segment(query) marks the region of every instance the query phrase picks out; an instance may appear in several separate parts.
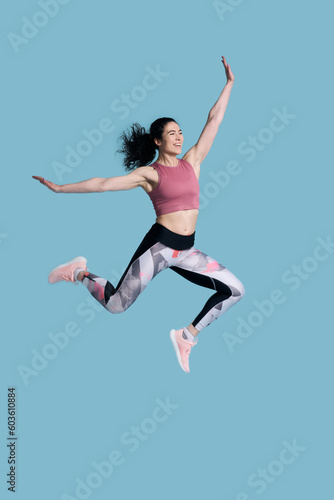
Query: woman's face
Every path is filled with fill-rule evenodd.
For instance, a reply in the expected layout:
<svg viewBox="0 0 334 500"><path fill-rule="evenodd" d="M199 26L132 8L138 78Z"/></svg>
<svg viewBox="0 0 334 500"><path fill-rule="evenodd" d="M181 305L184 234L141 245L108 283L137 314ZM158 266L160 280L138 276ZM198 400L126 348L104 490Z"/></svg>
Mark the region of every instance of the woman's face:
<svg viewBox="0 0 334 500"><path fill-rule="evenodd" d="M161 140L155 139L155 141L159 148L160 153L174 154L176 155L181 153L183 141L184 140L181 129L176 122L169 122L165 125Z"/></svg>

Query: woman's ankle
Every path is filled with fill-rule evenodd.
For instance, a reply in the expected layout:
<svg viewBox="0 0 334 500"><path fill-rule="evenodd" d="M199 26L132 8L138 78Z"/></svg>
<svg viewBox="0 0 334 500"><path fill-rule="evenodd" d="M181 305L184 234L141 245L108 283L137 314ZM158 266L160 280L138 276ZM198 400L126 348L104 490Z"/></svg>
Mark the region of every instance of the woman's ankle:
<svg viewBox="0 0 334 500"><path fill-rule="evenodd" d="M84 271L80 271L77 276L76 280L82 282L84 276L87 271L83 270Z"/></svg>

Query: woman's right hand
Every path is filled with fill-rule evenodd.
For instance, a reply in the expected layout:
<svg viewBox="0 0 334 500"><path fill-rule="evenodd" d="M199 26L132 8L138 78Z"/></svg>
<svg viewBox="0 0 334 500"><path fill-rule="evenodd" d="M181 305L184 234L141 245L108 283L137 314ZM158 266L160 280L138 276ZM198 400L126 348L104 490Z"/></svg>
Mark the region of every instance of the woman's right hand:
<svg viewBox="0 0 334 500"><path fill-rule="evenodd" d="M42 177L38 176L33 176L31 177L37 180L48 188L54 192L59 193L60 191L61 186L58 185L50 181L46 180Z"/></svg>
<svg viewBox="0 0 334 500"><path fill-rule="evenodd" d="M227 64L226 60L224 56L222 56L222 62L224 66L227 80L227 82L231 82L234 83L235 78L230 67L230 64Z"/></svg>

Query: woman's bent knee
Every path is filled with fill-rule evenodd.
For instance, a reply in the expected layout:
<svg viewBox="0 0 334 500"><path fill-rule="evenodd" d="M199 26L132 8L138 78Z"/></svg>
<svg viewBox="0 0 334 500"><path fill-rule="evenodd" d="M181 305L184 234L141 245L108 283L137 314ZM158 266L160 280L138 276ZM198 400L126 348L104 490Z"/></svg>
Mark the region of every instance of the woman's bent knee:
<svg viewBox="0 0 334 500"><path fill-rule="evenodd" d="M238 285L238 290L240 294L240 300L245 294L245 290L244 286L240 281L239 287Z"/></svg>
<svg viewBox="0 0 334 500"><path fill-rule="evenodd" d="M233 297L238 301L245 295L245 289L243 283L239 281L238 284L235 284L235 282L231 288Z"/></svg>
<svg viewBox="0 0 334 500"><path fill-rule="evenodd" d="M129 306L125 307L120 304L111 303L109 302L105 307L110 313L115 314L119 314L124 312Z"/></svg>

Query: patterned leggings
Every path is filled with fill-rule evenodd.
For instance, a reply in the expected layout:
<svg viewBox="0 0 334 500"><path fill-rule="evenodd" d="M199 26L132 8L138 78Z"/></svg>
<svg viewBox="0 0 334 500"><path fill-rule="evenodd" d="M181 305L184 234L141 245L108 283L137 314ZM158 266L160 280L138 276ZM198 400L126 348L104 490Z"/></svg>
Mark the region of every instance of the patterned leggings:
<svg viewBox="0 0 334 500"><path fill-rule="evenodd" d="M192 322L193 326L199 331L208 326L242 298L245 292L243 284L229 271L222 265L204 253L193 247L195 232L191 235L180 235L171 231L159 223L155 223L146 235L137 249L116 288L108 281L89 272L85 273L82 283L97 301L111 313L121 313L130 307L154 277L163 270L169 268L193 283L214 290L214 294L209 298L200 312Z"/></svg>

